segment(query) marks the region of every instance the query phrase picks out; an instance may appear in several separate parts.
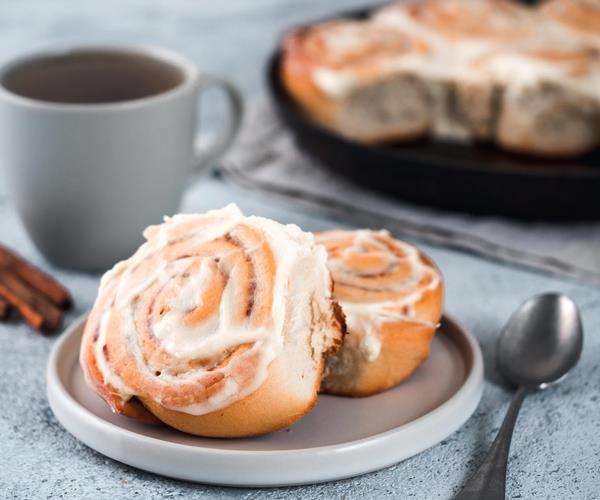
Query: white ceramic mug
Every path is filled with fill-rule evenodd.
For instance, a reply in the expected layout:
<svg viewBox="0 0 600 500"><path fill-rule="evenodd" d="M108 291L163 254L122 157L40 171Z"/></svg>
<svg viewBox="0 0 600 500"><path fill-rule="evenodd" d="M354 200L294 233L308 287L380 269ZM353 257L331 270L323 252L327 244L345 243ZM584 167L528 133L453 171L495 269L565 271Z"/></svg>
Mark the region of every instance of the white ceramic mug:
<svg viewBox="0 0 600 500"><path fill-rule="evenodd" d="M206 168L224 153L238 131L242 110L242 100L235 88L222 78L199 72L192 62L166 50L134 46L86 46L23 56L0 67L0 160L12 198L32 240L48 260L60 266L80 270L103 270L129 255L141 242L141 232L148 224L161 222L163 216L176 212L186 181L192 173ZM209 86L223 89L230 105L227 122L219 137L205 150L199 151L196 139L196 114L200 90Z"/></svg>

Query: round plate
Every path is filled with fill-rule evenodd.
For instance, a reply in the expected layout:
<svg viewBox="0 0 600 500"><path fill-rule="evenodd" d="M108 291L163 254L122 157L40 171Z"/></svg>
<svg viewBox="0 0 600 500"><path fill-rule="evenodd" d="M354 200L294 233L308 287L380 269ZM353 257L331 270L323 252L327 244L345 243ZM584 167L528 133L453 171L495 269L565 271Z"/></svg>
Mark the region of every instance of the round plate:
<svg viewBox="0 0 600 500"><path fill-rule="evenodd" d="M433 343L430 357L409 380L397 387L380 394L366 398L347 398L322 395L311 413L288 429L262 437L245 439L219 439L190 436L167 427L146 425L112 413L107 406L85 383L78 361L79 347L85 319L81 318L68 328L57 342L50 357L47 373L47 389L50 406L56 417L67 430L90 447L111 458L144 470L180 479L216 484L242 486L277 486L323 482L357 475L383 468L412 456L438 443L455 431L472 415L481 398L483 383L483 362L479 347L475 339L452 319L445 317Z"/></svg>
<svg viewBox="0 0 600 500"><path fill-rule="evenodd" d="M294 133L300 148L331 170L358 183L399 199L442 208L481 214L503 215L518 218L555 220L600 219L600 205L597 201L597 194L600 190L600 149L584 157L568 160L546 160L512 154L488 144L469 145L431 140L384 145L365 145L343 137L317 124L302 111L285 89L280 79L280 64L281 54L278 49L270 59L267 71L267 81L272 99L281 117ZM334 16L338 18L363 18L370 12L365 9Z"/></svg>

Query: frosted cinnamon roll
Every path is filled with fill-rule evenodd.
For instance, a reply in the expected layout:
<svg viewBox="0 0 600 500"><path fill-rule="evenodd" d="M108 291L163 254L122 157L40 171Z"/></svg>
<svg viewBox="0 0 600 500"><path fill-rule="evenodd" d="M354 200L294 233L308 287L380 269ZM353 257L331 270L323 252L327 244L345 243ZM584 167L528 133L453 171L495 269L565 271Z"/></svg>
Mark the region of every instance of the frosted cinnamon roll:
<svg viewBox="0 0 600 500"><path fill-rule="evenodd" d="M327 358L326 370L321 388L324 392L352 396L366 396L388 389L409 377L429 355L430 344L442 314L443 288L440 273L431 261L414 247L391 237L387 231L358 230L354 231L335 230L316 234L317 241L325 246L329 254L328 265L334 280L334 296L339 302L346 316L348 333L340 350Z"/></svg>
<svg viewBox="0 0 600 500"><path fill-rule="evenodd" d="M368 142L392 140L398 137L414 138L423 135L429 128L431 118L428 111L427 95L415 74L397 71L405 65L428 56L429 46L420 38L398 30L373 23L368 20L362 21L339 20L290 31L284 39L281 72L282 81L293 96L299 100L312 118L350 138ZM396 99L396 95L403 95L405 99Z"/></svg>
<svg viewBox="0 0 600 500"><path fill-rule="evenodd" d="M117 413L146 421L159 420L182 431L203 436L228 437L250 436L274 431L289 425L307 413L314 405L323 367L323 354L338 349L343 333L343 317L331 297L331 278L326 266L326 251L315 244L313 236L292 225L285 226L268 219L243 216L237 207L231 206L202 215L177 215L145 230L146 241L130 259L119 263L102 278L97 300L87 322L81 346L80 361L88 383Z"/></svg>
<svg viewBox="0 0 600 500"><path fill-rule="evenodd" d="M404 141L427 137L464 143L491 142L507 150L544 157L569 157L584 154L598 147L600 106L598 55L600 48L600 3L596 0L550 0L538 9L510 0L402 0L377 9L361 19L340 19L294 29L283 39L280 70L283 84L302 110L322 125L341 135L360 142L377 143Z"/></svg>

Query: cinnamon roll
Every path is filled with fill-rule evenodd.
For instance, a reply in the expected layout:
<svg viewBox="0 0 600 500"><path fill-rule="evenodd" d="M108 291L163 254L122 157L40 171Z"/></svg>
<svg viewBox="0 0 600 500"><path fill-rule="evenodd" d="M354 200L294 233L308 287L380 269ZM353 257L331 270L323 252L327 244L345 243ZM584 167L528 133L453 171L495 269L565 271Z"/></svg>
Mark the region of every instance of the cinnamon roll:
<svg viewBox="0 0 600 500"><path fill-rule="evenodd" d="M423 39L403 32L367 21L343 21L339 20L292 31L284 38L281 74L282 80L290 92L315 120L347 137L366 142L374 142L422 136L429 129L431 120L426 92L418 78L411 74L397 71L397 67L416 58L426 57L430 49ZM395 99L399 95L404 95L405 99Z"/></svg>
<svg viewBox="0 0 600 500"><path fill-rule="evenodd" d="M377 9L363 19L341 19L299 28L288 34L282 41L281 76L283 83L305 112L318 122L344 136L366 143L380 143L429 137L466 143L484 141L521 153L550 157L569 157L589 152L600 145L600 29L600 9L596 0L551 0L541 8L533 8L511 0L405 0Z"/></svg>
<svg viewBox="0 0 600 500"><path fill-rule="evenodd" d="M326 369L321 388L323 392L352 396L367 396L388 389L409 377L429 355L430 345L442 313L443 288L441 275L433 263L415 247L391 237L387 231L358 230L354 231L333 230L316 234L317 241L325 246L329 254L328 265L334 281L334 296L339 302L346 316L348 332L340 351L327 357Z"/></svg>
<svg viewBox="0 0 600 500"><path fill-rule="evenodd" d="M102 278L97 300L86 324L80 352L81 365L89 385L118 413L144 421L160 421L185 432L202 436L235 437L263 434L288 426L308 412L315 403L326 352L334 352L343 340L343 317L331 296L331 278L326 266L327 252L315 244L313 236L292 225L285 226L268 219L243 216L237 207L231 206L201 215L177 215L144 231L146 241L131 258L119 263Z"/></svg>

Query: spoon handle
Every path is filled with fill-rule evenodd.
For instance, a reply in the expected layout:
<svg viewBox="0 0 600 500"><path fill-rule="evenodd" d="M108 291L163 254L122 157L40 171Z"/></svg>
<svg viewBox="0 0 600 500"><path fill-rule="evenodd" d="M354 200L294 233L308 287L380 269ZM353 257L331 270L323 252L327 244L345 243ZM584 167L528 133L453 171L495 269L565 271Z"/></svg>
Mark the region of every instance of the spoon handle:
<svg viewBox="0 0 600 500"><path fill-rule="evenodd" d="M528 392L526 387L520 386L514 395L501 427L494 441L483 462L455 498L455 500L477 500L481 499L492 500L505 500L505 485L507 464L511 440L517 417L523 401Z"/></svg>

